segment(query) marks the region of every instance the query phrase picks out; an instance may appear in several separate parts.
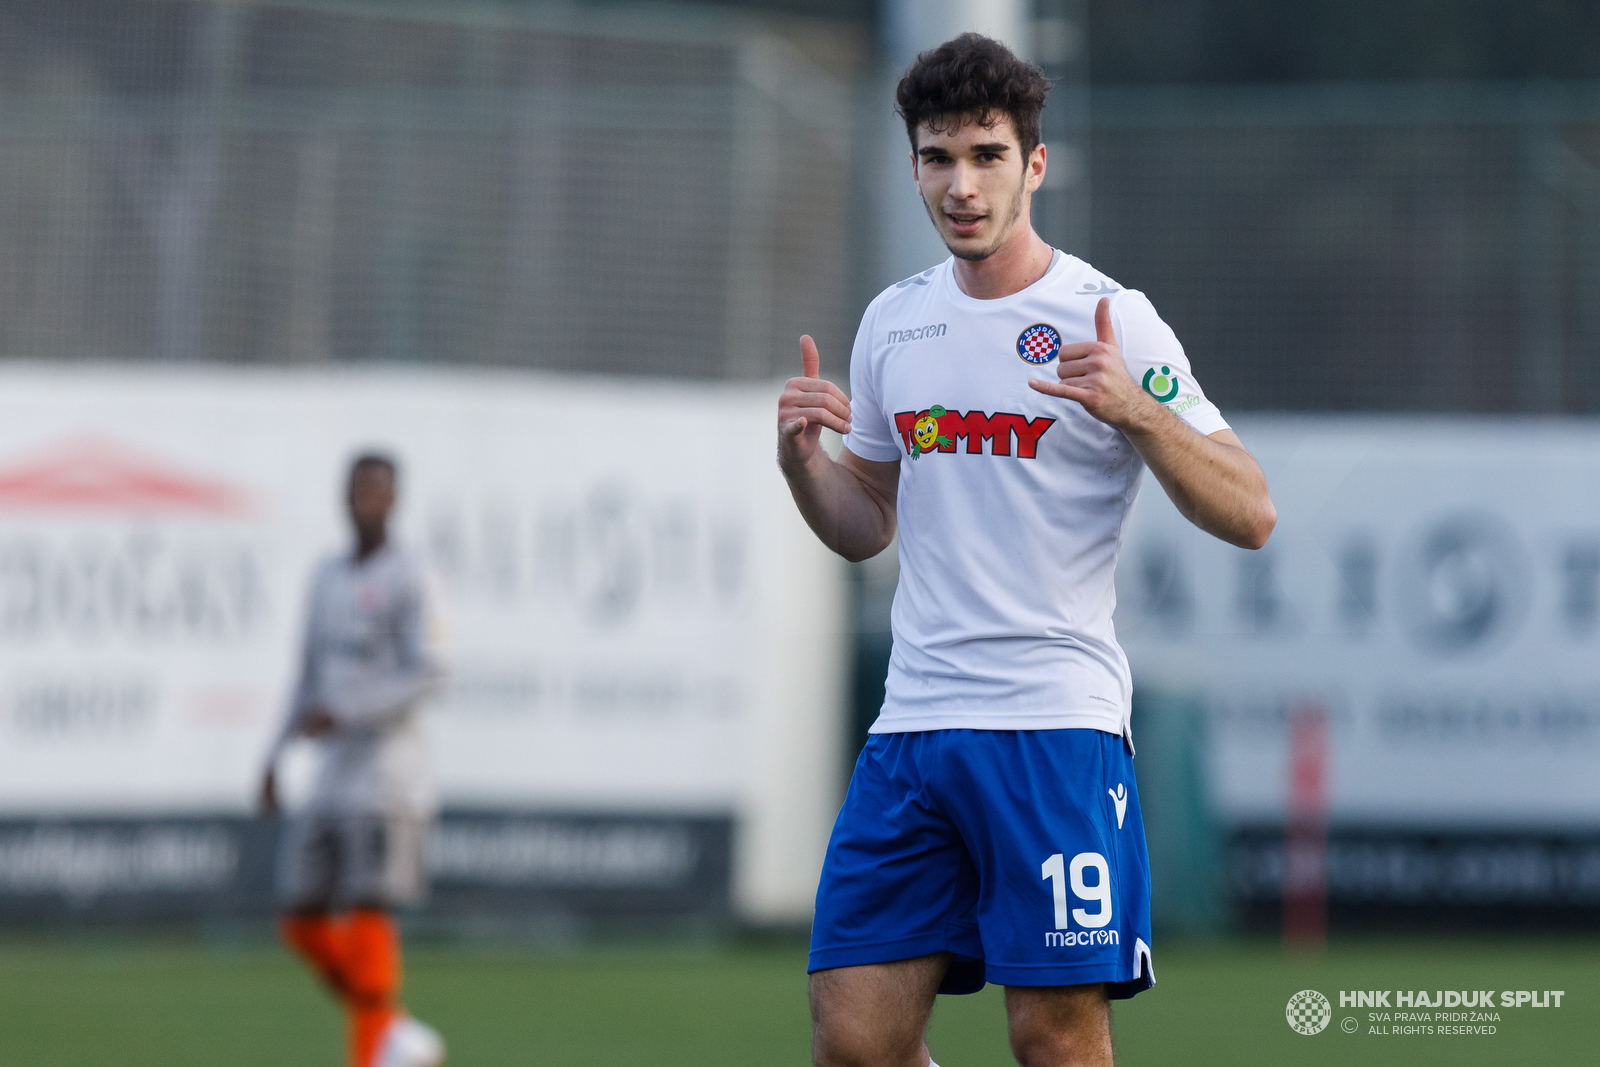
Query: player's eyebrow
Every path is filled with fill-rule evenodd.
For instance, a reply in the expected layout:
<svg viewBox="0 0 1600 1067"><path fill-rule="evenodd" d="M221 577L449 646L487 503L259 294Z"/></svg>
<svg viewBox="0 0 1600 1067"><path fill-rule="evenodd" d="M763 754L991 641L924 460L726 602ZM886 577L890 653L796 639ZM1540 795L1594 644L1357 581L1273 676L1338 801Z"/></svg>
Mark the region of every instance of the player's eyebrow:
<svg viewBox="0 0 1600 1067"><path fill-rule="evenodd" d="M1003 154L1009 151L1011 146L1004 142L996 142L974 145L970 150L976 153ZM921 157L925 157L937 155L950 155L954 154L948 147L940 145L927 145L919 148L917 153Z"/></svg>

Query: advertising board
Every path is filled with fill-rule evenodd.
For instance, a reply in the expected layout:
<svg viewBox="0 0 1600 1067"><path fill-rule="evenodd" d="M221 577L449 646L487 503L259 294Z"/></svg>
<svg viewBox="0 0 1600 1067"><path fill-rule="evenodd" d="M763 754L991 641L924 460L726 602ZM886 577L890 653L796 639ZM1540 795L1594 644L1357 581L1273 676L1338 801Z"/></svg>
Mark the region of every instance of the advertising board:
<svg viewBox="0 0 1600 1067"><path fill-rule="evenodd" d="M402 464L397 538L422 550L439 578L452 651L450 687L427 711L436 778L447 813L440 856L469 873L487 863L461 819L535 818L518 848L576 838L548 826L680 818L680 839L732 852L710 865L733 880L718 896L750 919L804 919L838 795L844 636L844 572L799 520L772 460L772 388L496 373L57 369L17 367L0 374L0 816L8 821L9 856L39 872L91 851L30 846L28 818L95 835L103 820L244 818L268 742L282 717L294 666L310 569L320 555L346 546L340 491L348 459L363 447L387 450ZM219 885L220 840L196 830L193 867Z"/></svg>
<svg viewBox="0 0 1600 1067"><path fill-rule="evenodd" d="M1600 425L1577 420L1345 417L1250 417L1237 420L1237 430L1267 471L1280 519L1267 547L1255 553L1233 548L1190 527L1148 477L1132 514L1119 570L1118 636L1130 655L1138 691L1192 694L1205 708L1211 802L1234 838L1232 875L1240 893L1272 896L1281 872L1279 846L1289 790L1288 720L1297 710L1314 709L1328 722L1329 891L1334 901L1524 903L1558 906L1600 905L1600 497L1590 490L1600 457Z"/></svg>

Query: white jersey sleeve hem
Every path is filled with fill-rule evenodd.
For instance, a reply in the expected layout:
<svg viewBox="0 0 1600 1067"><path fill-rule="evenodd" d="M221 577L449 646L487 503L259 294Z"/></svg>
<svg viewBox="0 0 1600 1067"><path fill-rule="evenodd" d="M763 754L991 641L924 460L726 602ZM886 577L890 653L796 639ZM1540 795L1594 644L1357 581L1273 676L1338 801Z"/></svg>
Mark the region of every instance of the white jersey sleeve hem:
<svg viewBox="0 0 1600 1067"><path fill-rule="evenodd" d="M864 460L883 463L894 462L900 458L898 450L891 447L882 449L875 446L857 441L847 436L843 445L853 454Z"/></svg>
<svg viewBox="0 0 1600 1067"><path fill-rule="evenodd" d="M1111 307L1114 328L1130 375L1141 387L1181 420L1201 434L1208 435L1230 427L1219 410L1205 395L1193 373L1186 352L1170 327L1157 313L1146 296L1137 290L1123 290L1113 301Z"/></svg>
<svg viewBox="0 0 1600 1067"><path fill-rule="evenodd" d="M896 443L896 431L888 422L879 403L874 383L872 340L878 317L876 313L883 296L879 296L863 316L852 351L849 372L851 391L851 416L852 432L845 437L842 445L860 458L875 462L892 462L899 459L901 452Z"/></svg>
<svg viewBox="0 0 1600 1067"><path fill-rule="evenodd" d="M1188 425L1204 436L1209 436L1220 431L1231 429L1230 425L1218 410L1187 418L1179 416Z"/></svg>

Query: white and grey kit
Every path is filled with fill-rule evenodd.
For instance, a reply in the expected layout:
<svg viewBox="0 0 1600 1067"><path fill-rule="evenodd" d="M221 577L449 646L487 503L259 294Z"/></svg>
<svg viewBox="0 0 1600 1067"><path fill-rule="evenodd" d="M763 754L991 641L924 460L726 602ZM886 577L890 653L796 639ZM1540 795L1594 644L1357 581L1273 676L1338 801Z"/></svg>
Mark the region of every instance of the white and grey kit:
<svg viewBox="0 0 1600 1067"><path fill-rule="evenodd" d="M418 715L421 704L442 686L445 670L443 629L432 584L419 558L403 548L387 545L361 561L346 553L323 560L314 573L298 684L271 759L294 737L299 720L315 707L329 712L337 729L313 739L321 762L309 798L288 827L279 872L280 893L290 908L319 908L355 904L401 905L414 902L424 894L423 845L435 803Z"/></svg>

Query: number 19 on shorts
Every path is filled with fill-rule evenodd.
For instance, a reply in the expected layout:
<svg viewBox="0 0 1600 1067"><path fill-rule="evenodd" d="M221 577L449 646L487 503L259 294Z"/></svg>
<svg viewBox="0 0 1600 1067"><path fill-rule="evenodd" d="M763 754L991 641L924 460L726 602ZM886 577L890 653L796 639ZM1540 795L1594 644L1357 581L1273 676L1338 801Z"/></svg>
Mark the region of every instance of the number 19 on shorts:
<svg viewBox="0 0 1600 1067"><path fill-rule="evenodd" d="M1070 929L1069 918L1082 928L1094 930L1104 928L1111 922L1113 908L1108 863L1100 853L1084 852L1075 855L1068 864L1062 854L1051 855L1042 865L1042 878L1051 883L1054 907L1054 922L1057 930ZM1069 910L1067 894L1068 886L1079 901L1099 905L1094 912L1079 906ZM1086 876L1093 878L1092 884Z"/></svg>

